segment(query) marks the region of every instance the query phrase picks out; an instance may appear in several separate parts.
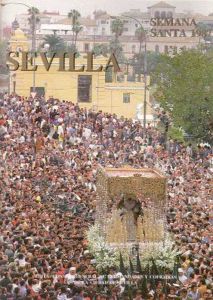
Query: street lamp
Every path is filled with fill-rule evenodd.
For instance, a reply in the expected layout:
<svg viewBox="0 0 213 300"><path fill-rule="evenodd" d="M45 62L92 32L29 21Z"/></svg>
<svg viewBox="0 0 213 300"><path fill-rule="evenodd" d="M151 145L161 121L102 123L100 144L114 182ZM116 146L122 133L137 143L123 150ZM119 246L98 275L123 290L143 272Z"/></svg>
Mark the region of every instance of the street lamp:
<svg viewBox="0 0 213 300"><path fill-rule="evenodd" d="M143 30L145 34L144 47L144 101L143 105L144 113L143 123L144 131L146 128L146 121L147 103L147 36L146 32L143 27L142 23L137 19L131 16L126 15L122 15L120 16L125 17L131 19L135 21L139 24L141 29Z"/></svg>
<svg viewBox="0 0 213 300"><path fill-rule="evenodd" d="M30 6L24 3L20 2L11 2L7 3L0 3L0 6L4 7L8 5L21 5L27 7L29 9L30 9L32 16L32 44L31 49L33 57L33 66L35 66L35 56L34 54L36 50L36 33L35 35L36 27L36 13L33 7ZM35 92L35 71L33 71L33 92Z"/></svg>

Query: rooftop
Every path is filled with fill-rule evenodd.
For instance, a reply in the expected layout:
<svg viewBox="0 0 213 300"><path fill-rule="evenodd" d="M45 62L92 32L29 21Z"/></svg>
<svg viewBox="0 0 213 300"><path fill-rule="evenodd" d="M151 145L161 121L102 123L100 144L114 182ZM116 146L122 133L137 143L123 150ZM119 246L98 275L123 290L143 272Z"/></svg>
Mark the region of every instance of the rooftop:
<svg viewBox="0 0 213 300"><path fill-rule="evenodd" d="M92 19L87 17L88 18L81 17L79 18L79 22L81 25L88 26L95 26L96 24L95 20ZM61 20L56 22L57 24L72 25L72 20L69 18L65 18Z"/></svg>
<svg viewBox="0 0 213 300"><path fill-rule="evenodd" d="M149 7L148 8L148 9L153 8L175 8L175 6L171 5L164 1L161 1Z"/></svg>

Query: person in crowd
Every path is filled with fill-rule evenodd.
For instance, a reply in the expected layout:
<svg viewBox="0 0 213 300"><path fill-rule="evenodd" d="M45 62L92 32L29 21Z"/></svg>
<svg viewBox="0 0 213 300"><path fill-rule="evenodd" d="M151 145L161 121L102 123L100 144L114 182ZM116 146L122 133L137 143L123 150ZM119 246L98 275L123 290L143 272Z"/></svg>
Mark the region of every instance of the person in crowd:
<svg viewBox="0 0 213 300"><path fill-rule="evenodd" d="M95 280L89 279L89 274L97 274L92 256L88 252L85 232L95 221L96 174L98 167L119 167L128 164L136 168L147 167L157 167L168 176L168 197L167 218L168 230L172 234L181 253L178 286L170 289L160 282L158 286L158 293L147 285L147 298L143 296L143 291L139 290L136 283L135 299L174 299L192 300L212 299L212 263L211 259L212 225L212 157L212 148L208 145L201 145L195 150L190 143L187 147L182 143L170 139L166 142L161 132L150 124L145 130L140 122L118 117L114 114L84 109L69 101L61 101L52 98L45 101L41 98L26 98L15 95L1 94L0 99L0 215L0 299L38 299L56 300L77 299L81 300L106 299L128 299L124 288L110 284L103 292Z"/></svg>

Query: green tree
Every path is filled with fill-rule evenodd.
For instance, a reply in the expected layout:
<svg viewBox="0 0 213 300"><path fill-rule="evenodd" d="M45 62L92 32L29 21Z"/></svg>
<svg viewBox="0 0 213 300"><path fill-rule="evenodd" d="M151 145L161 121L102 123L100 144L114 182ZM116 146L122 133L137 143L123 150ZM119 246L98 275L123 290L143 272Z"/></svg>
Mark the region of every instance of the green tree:
<svg viewBox="0 0 213 300"><path fill-rule="evenodd" d="M29 9L28 10L28 14L30 15L28 19L29 25L30 25L31 33L35 31L37 26L36 25L40 23L39 13L40 15L40 13L38 8L34 7L33 7ZM35 23L33 19L34 18L34 14L35 16Z"/></svg>
<svg viewBox="0 0 213 300"><path fill-rule="evenodd" d="M6 74L8 73L8 69L6 65L6 56L8 45L7 47L7 42L5 41L0 41L0 74Z"/></svg>
<svg viewBox="0 0 213 300"><path fill-rule="evenodd" d="M80 55L80 54L76 46L77 45L72 44L70 46L69 44L66 48L67 53L68 52L72 52L76 53L76 57L79 57Z"/></svg>
<svg viewBox="0 0 213 300"><path fill-rule="evenodd" d="M54 34L52 35L46 35L43 40L44 41L43 45L48 44L49 46L49 52L56 52L65 51L66 49L66 47L63 39L60 37Z"/></svg>
<svg viewBox="0 0 213 300"><path fill-rule="evenodd" d="M105 44L96 44L95 46L94 44L93 50L93 54L94 52L95 56L104 55L102 56L107 56L107 55L109 52L109 47Z"/></svg>
<svg viewBox="0 0 213 300"><path fill-rule="evenodd" d="M205 40L209 37L211 37L211 33L212 29L210 25L202 23L203 22L199 22L196 27L196 33Z"/></svg>
<svg viewBox="0 0 213 300"><path fill-rule="evenodd" d="M68 18L71 19L72 27L73 36L72 37L72 44L76 45L77 39L77 37L80 32L83 28L80 24L79 21L80 16L81 18L81 14L76 10L75 9L71 10L68 14Z"/></svg>
<svg viewBox="0 0 213 300"><path fill-rule="evenodd" d="M142 49L142 43L145 42L146 37L146 33L143 27L141 25L140 27L136 29L135 34L135 35L137 38L139 42L139 53L141 53Z"/></svg>
<svg viewBox="0 0 213 300"><path fill-rule="evenodd" d="M80 23L76 23L73 28L74 36L74 46L76 47L77 40L79 33L83 30L83 26L80 25Z"/></svg>
<svg viewBox="0 0 213 300"><path fill-rule="evenodd" d="M184 138L183 131L179 128L173 127L175 126L170 126L168 132L168 136L172 139L174 139L180 142L184 142Z"/></svg>
<svg viewBox="0 0 213 300"><path fill-rule="evenodd" d="M151 51L147 51L147 74L149 75L153 72L154 72L157 66L161 60L161 55L162 54ZM130 61L130 65L133 67L134 73L140 75L144 73L144 52L140 52L142 53L136 53Z"/></svg>
<svg viewBox="0 0 213 300"><path fill-rule="evenodd" d="M113 20L111 26L111 30L114 35L113 39L109 41L109 53L113 53L115 54L117 59L119 62L120 63L125 61L125 58L123 52L123 48L119 40L119 38L122 34L124 30L124 22L118 18L117 18Z"/></svg>
<svg viewBox="0 0 213 300"><path fill-rule="evenodd" d="M124 22L118 18L117 18L113 20L111 26L111 30L114 35L116 42L122 34L124 30Z"/></svg>
<svg viewBox="0 0 213 300"><path fill-rule="evenodd" d="M166 111L169 111L175 127L180 127L188 134L193 136L196 140L212 142L213 138L210 127L213 114L213 54L211 53L206 54L198 50L186 50L172 57L166 56L167 55L162 56L161 61L158 65L155 72L154 77L157 84L157 89L155 93L155 97L161 104Z"/></svg>
<svg viewBox="0 0 213 300"><path fill-rule="evenodd" d="M130 64L133 68L134 73L134 77L135 79L135 74L138 74L139 76L138 80L141 81L141 75L144 71L144 53L142 53L142 43L145 42L146 38L146 33L143 27L141 25L140 27L136 29L135 34L139 42L139 49L138 53L134 54L133 58L131 59L130 60Z"/></svg>
<svg viewBox="0 0 213 300"><path fill-rule="evenodd" d="M123 62L125 60L124 57L123 48L119 40L114 39L109 42L109 53L113 53L115 54L117 59L119 62Z"/></svg>

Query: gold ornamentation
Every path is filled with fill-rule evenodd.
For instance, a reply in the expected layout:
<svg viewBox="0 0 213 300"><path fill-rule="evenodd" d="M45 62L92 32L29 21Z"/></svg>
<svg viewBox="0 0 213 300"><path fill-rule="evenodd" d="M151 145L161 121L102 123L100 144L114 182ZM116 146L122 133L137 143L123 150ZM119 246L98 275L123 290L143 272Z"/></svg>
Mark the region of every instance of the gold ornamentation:
<svg viewBox="0 0 213 300"><path fill-rule="evenodd" d="M120 168L121 169L105 168L107 169L99 168L97 175L97 201L96 210L97 212L96 221L101 229L102 234L108 243L119 243L124 244L129 241L129 229L130 220L126 214L121 218L117 205L119 200L123 194L134 194L143 206L143 216L139 216L136 221L136 234L134 235L135 242L143 243L144 242L155 242L162 241L164 237L164 213L166 202L166 177L159 173L159 171L150 169L134 169L130 167Z"/></svg>

